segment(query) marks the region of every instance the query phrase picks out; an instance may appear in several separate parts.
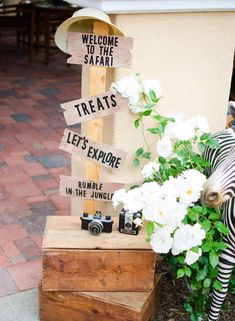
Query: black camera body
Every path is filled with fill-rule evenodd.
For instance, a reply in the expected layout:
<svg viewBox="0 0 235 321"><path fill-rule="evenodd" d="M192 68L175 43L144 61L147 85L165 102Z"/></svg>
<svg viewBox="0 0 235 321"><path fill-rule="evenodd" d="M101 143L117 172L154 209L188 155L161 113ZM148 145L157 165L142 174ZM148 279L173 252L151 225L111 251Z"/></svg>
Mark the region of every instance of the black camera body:
<svg viewBox="0 0 235 321"><path fill-rule="evenodd" d="M132 212L122 209L119 215L119 232L121 233L133 235L137 235L139 234L140 226L136 226L134 222L135 219L138 218L142 219L142 213L140 212Z"/></svg>
<svg viewBox="0 0 235 321"><path fill-rule="evenodd" d="M96 211L96 214L92 215L90 215L87 213L83 213L80 218L81 220L81 229L87 230L91 232L90 233L94 235L98 235L102 233L102 232L107 233L111 233L112 231L113 220L112 219L110 215L102 216L102 215L100 211Z"/></svg>

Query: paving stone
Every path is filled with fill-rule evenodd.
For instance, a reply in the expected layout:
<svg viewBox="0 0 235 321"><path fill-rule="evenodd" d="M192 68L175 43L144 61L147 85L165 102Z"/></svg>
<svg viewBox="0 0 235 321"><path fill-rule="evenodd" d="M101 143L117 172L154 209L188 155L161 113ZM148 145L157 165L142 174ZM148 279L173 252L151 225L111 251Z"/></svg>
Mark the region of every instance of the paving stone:
<svg viewBox="0 0 235 321"><path fill-rule="evenodd" d="M27 238L24 238L17 240L14 242L20 251L22 256L28 261L30 260L37 259L41 257L41 252L38 247L35 243L30 237L25 237Z"/></svg>
<svg viewBox="0 0 235 321"><path fill-rule="evenodd" d="M0 162L0 168L6 167L7 166L5 162Z"/></svg>
<svg viewBox="0 0 235 321"><path fill-rule="evenodd" d="M38 162L38 161L33 155L29 154L30 155L25 155L24 158L27 162L32 163Z"/></svg>
<svg viewBox="0 0 235 321"><path fill-rule="evenodd" d="M19 222L15 214L13 213L5 213L1 215L0 216L0 224L7 225L18 225L19 223Z"/></svg>
<svg viewBox="0 0 235 321"><path fill-rule="evenodd" d="M47 96L54 95L59 93L61 92L57 89L53 88L43 88L45 89L41 89L40 91L43 95Z"/></svg>
<svg viewBox="0 0 235 321"><path fill-rule="evenodd" d="M0 268L0 278L1 282L0 291L0 296L4 296L18 292L18 288L15 282L12 278L8 271L4 268Z"/></svg>
<svg viewBox="0 0 235 321"><path fill-rule="evenodd" d="M45 215L53 215L54 213L57 209L52 202L48 201L43 202L33 203L31 206L32 211L34 214Z"/></svg>
<svg viewBox="0 0 235 321"><path fill-rule="evenodd" d="M42 264L40 259L38 259L38 260L25 262L15 265L11 266L7 268L10 275L17 285L20 291L36 287L38 287L40 281L42 277L42 271L41 264Z"/></svg>
<svg viewBox="0 0 235 321"><path fill-rule="evenodd" d="M12 115L13 119L17 122L27 122L31 120L32 119L30 115L25 113L17 113L19 114L14 114Z"/></svg>
<svg viewBox="0 0 235 321"><path fill-rule="evenodd" d="M39 162L42 163L45 168L54 168L66 166L70 165L70 160L66 157L63 155L46 155L44 156L38 157Z"/></svg>
<svg viewBox="0 0 235 321"><path fill-rule="evenodd" d="M34 176L31 177L33 181L36 181L34 182L38 181L42 181L49 180L53 178L51 174L46 174L42 175L38 175Z"/></svg>
<svg viewBox="0 0 235 321"><path fill-rule="evenodd" d="M46 215L30 215L32 216L28 216L21 218L20 219L21 224L22 224L29 234L35 234L33 233L39 234L43 234L44 232L45 225L46 221Z"/></svg>

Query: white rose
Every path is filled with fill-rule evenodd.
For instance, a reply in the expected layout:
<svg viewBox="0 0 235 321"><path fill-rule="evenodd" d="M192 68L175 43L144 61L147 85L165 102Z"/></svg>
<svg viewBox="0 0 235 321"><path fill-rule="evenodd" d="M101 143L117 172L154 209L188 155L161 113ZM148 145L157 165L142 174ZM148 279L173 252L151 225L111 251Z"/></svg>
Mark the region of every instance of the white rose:
<svg viewBox="0 0 235 321"><path fill-rule="evenodd" d="M184 179L190 182L192 182L193 185L194 183L195 188L197 188L199 192L201 192L206 181L206 176L197 170L195 169L191 169L184 171L181 175Z"/></svg>
<svg viewBox="0 0 235 321"><path fill-rule="evenodd" d="M200 116L196 116L191 118L187 121L195 128L193 129L198 129L203 133L209 133L210 131L208 123L206 117Z"/></svg>
<svg viewBox="0 0 235 321"><path fill-rule="evenodd" d="M132 212L136 212L142 210L143 206L144 206L144 202L141 188L136 188L129 190L126 194L124 200L124 209Z"/></svg>
<svg viewBox="0 0 235 321"><path fill-rule="evenodd" d="M116 90L124 97L129 99L129 103L132 105L137 104L137 103L139 99L140 90L140 86L135 75L130 75L124 77L115 83L114 82L111 86L111 89L115 89Z"/></svg>
<svg viewBox="0 0 235 321"><path fill-rule="evenodd" d="M204 239L206 235L204 230L202 229L200 224L196 222L196 224L192 226L188 224L183 225L176 230L174 234L173 241L172 253L173 255L177 255L182 252L186 250L190 250L193 247L199 246L202 244L202 240Z"/></svg>
<svg viewBox="0 0 235 321"><path fill-rule="evenodd" d="M145 94L149 96L150 89L154 91L157 98L161 97L162 95L162 87L159 81L154 79L150 79L152 80L145 81L143 84Z"/></svg>
<svg viewBox="0 0 235 321"><path fill-rule="evenodd" d="M121 189L120 189L114 192L112 199L112 202L115 209L120 203L124 203L125 198L126 194L126 192L124 188L123 188Z"/></svg>
<svg viewBox="0 0 235 321"><path fill-rule="evenodd" d="M191 265L197 261L198 259L202 254L202 251L199 247L198 252L198 253L193 252L195 251L188 250L186 254L185 261L185 262L187 265Z"/></svg>
<svg viewBox="0 0 235 321"><path fill-rule="evenodd" d="M154 252L159 253L168 253L170 250L171 249L173 240L167 228L160 228L156 230L155 230L151 237L150 243L152 247Z"/></svg>
<svg viewBox="0 0 235 321"><path fill-rule="evenodd" d="M141 188L143 197L145 203L154 202L155 202L160 198L162 194L161 190L161 186L156 182L155 181L153 182L147 182L143 184Z"/></svg>
<svg viewBox="0 0 235 321"><path fill-rule="evenodd" d="M158 141L156 145L156 150L159 156L166 158L168 158L172 153L172 143L169 137L167 136L162 136L164 137L159 140Z"/></svg>
<svg viewBox="0 0 235 321"><path fill-rule="evenodd" d="M182 141L186 141L194 138L195 135L195 131L193 127L190 123L183 121L178 121L180 122L176 122L174 128L174 134L175 138Z"/></svg>
<svg viewBox="0 0 235 321"><path fill-rule="evenodd" d="M143 168L141 172L144 178L146 179L150 178L153 174L159 170L159 165L155 160L154 162L150 162L146 164Z"/></svg>
<svg viewBox="0 0 235 321"><path fill-rule="evenodd" d="M180 195L180 188L182 184L183 180L183 178L179 176L180 177L175 178L172 176L170 176L168 180L163 183L162 188L163 194L165 197L169 197L178 198Z"/></svg>

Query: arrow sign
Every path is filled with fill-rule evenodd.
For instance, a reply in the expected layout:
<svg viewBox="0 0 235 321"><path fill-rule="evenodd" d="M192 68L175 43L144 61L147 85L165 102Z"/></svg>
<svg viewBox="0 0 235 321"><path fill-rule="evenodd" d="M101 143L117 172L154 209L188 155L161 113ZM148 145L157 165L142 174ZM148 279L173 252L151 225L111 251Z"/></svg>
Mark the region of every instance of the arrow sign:
<svg viewBox="0 0 235 321"><path fill-rule="evenodd" d="M65 110L64 115L67 125L71 125L101 117L107 116L114 113L119 111L122 109L127 108L128 104L127 99L123 97L118 93L109 91L102 94L83 99L74 100L66 103L61 104L61 108Z"/></svg>
<svg viewBox="0 0 235 321"><path fill-rule="evenodd" d="M131 50L133 47L133 38L120 36L101 35L89 33L68 32L68 52L71 56L67 61L68 63L75 64L89 65L107 67L119 67L130 66L132 58Z"/></svg>

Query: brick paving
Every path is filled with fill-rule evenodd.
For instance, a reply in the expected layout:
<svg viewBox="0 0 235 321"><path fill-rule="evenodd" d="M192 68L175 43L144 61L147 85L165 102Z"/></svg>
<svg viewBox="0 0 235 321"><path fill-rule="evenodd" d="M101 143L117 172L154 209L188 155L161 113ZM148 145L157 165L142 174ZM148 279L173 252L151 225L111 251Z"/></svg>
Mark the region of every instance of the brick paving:
<svg viewBox="0 0 235 321"><path fill-rule="evenodd" d="M58 190L60 174L70 175L70 156L58 148L66 124L60 108L60 103L80 98L80 80L81 76L80 67L75 65L68 67L66 63L66 56L59 52L52 58L52 62L47 66L43 65L43 53L39 53L32 64L28 64L27 56L18 51L14 45L15 37L5 40L1 38L0 61L0 296L4 296L34 287L36 287L41 277L41 245L45 222L47 215L70 215L70 199L60 196ZM79 132L79 126L75 126L75 130Z"/></svg>

